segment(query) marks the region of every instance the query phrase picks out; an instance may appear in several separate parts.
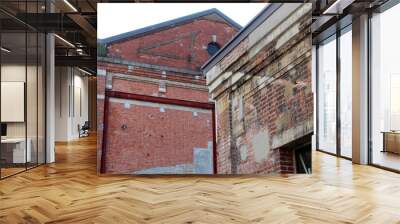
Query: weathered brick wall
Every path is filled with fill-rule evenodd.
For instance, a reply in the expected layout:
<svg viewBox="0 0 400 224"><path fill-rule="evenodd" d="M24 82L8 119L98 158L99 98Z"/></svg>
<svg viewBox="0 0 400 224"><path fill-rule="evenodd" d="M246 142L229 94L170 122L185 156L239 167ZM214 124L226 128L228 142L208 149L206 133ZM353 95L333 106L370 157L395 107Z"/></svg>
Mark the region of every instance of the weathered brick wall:
<svg viewBox="0 0 400 224"><path fill-rule="evenodd" d="M222 46L238 31L230 25L224 22L203 18L178 26L133 39L130 39L119 42L112 43L108 48L108 57L117 58L139 62L195 70L199 70L201 66L209 57L206 48L208 43L212 42L212 36L216 35L216 42Z"/></svg>
<svg viewBox="0 0 400 224"><path fill-rule="evenodd" d="M295 172L294 155L293 150L284 146L289 143L310 134L313 129L313 100L311 88L311 35L310 31L311 17L311 8L305 4L293 13L271 33L259 29L253 32L266 32L260 41L252 42L247 38L217 65L222 74L241 74L242 78L233 85L229 85L229 79L222 83L213 90L213 95L216 99L218 108L224 108L223 110L217 109L218 127L217 147L218 157L218 170L222 173L268 173L272 172L289 173ZM217 77L212 73L210 77ZM226 160L230 161L230 168L228 164ZM253 36L262 35L257 33Z"/></svg>

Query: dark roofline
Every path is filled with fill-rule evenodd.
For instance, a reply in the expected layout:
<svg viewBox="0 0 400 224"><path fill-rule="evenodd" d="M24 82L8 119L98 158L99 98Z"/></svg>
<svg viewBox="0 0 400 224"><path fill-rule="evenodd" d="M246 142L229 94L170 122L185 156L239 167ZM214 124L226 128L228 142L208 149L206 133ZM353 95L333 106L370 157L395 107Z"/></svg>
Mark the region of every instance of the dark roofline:
<svg viewBox="0 0 400 224"><path fill-rule="evenodd" d="M214 55L202 65L201 70L205 73L207 72L220 61L228 54L243 40L270 16L278 9L284 4L282 3L270 3L259 13L240 31Z"/></svg>
<svg viewBox="0 0 400 224"><path fill-rule="evenodd" d="M212 14L216 14L222 18L236 29L239 30L243 27L217 9L213 8L211 9L192 14L164 22L149 26L128 32L117 35L103 39L98 39L99 43L103 43L108 44L139 36L171 27L202 17Z"/></svg>

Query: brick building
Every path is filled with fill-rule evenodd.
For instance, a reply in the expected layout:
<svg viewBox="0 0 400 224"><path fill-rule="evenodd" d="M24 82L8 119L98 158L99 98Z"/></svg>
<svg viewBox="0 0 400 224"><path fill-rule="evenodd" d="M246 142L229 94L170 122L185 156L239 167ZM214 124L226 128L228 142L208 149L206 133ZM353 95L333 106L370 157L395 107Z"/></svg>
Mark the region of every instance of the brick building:
<svg viewBox="0 0 400 224"><path fill-rule="evenodd" d="M307 173L311 171L311 136L313 132L313 97L311 81L311 4L275 3L268 6L203 66L211 96L216 102L217 128L217 155L218 173L234 174L263 173L277 172L282 173Z"/></svg>
<svg viewBox="0 0 400 224"><path fill-rule="evenodd" d="M236 23L216 9L212 9L101 40L101 54L98 58L98 117L99 121L98 136L98 161L100 171L110 173L211 173L215 172L214 160L215 146L213 135L214 128L214 104L209 102L209 96L205 78L199 68L222 46L227 42L242 28Z"/></svg>

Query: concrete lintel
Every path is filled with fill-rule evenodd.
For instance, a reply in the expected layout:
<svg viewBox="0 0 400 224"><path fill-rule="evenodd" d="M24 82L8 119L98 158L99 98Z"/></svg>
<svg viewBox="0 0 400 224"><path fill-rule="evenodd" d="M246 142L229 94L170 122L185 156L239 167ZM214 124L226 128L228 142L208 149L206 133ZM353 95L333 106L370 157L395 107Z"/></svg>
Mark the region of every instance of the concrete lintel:
<svg viewBox="0 0 400 224"><path fill-rule="evenodd" d="M97 69L97 76L106 76L106 70L104 69Z"/></svg>
<svg viewBox="0 0 400 224"><path fill-rule="evenodd" d="M297 139L307 135L313 133L314 127L313 129L314 125L313 119L307 121L302 124L285 131L282 133L277 135L272 138L272 147L273 149L278 148L284 145L289 143L295 139Z"/></svg>
<svg viewBox="0 0 400 224"><path fill-rule="evenodd" d="M131 80L145 82L155 84L159 84L161 80L162 81L164 82L168 85L171 86L175 86L185 88L194 89L208 92L208 88L206 86L202 85L193 84L189 83L185 83L174 81L162 79L158 79L140 76L130 75L118 73L110 73L108 74L112 74L113 78L115 78L127 80Z"/></svg>
<svg viewBox="0 0 400 224"><path fill-rule="evenodd" d="M201 71L197 71L186 69L177 68L166 66L157 65L132 61L124 60L116 58L106 57L99 57L97 58L98 62L107 62L117 64L129 65L139 67L157 70L162 71L167 71L189 75L202 75Z"/></svg>
<svg viewBox="0 0 400 224"><path fill-rule="evenodd" d="M145 106L150 107L154 107L158 108L163 107L164 109L168 109L193 112L201 113L210 114L213 112L210 110L197 108L182 106L168 104L164 104L158 103L149 102L134 100L125 99L115 98L110 98L110 102L117 103L127 104L126 103L133 105Z"/></svg>

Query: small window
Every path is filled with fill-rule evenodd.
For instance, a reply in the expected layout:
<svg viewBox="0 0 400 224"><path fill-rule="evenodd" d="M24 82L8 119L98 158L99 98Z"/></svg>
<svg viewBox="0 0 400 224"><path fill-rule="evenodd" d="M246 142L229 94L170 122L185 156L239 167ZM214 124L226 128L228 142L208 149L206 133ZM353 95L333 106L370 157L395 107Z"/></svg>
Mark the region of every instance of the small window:
<svg viewBox="0 0 400 224"><path fill-rule="evenodd" d="M207 47L207 51L210 56L214 55L220 48L220 45L219 44L215 42L212 42L208 44Z"/></svg>
<svg viewBox="0 0 400 224"><path fill-rule="evenodd" d="M159 85L159 92L166 93L166 83L164 82L160 82Z"/></svg>

